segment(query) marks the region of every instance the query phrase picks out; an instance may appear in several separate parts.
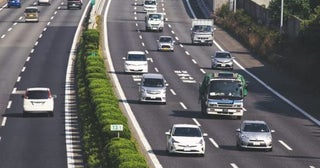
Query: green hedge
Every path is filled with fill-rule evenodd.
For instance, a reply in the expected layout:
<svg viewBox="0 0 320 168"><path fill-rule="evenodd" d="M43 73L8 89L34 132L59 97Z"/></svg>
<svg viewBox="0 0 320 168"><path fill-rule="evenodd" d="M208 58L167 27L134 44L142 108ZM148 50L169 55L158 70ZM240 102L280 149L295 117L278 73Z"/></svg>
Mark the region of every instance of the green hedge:
<svg viewBox="0 0 320 168"><path fill-rule="evenodd" d="M76 62L77 72L76 70L78 105L79 117L81 125L81 130L84 148L86 166L89 167L132 168L144 168L148 167L144 158L137 149L131 135L131 132L128 126L127 119L122 113L119 107L119 101L114 93L113 86L107 73L103 58L100 56L99 43L99 31L92 29L84 31L80 44ZM122 124L124 130L119 134L120 138L117 137L118 133L110 130L110 124Z"/></svg>

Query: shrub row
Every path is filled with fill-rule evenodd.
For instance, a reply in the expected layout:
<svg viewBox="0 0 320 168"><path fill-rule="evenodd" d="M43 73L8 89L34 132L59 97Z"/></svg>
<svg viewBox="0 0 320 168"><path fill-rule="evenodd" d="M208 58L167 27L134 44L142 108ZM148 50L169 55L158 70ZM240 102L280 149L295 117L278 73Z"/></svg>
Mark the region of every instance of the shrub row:
<svg viewBox="0 0 320 168"><path fill-rule="evenodd" d="M99 48L99 32L94 29L89 29L84 32L80 43L76 61L76 71L78 103L78 109L85 156L86 167L134 168L144 168L148 167L144 158L138 151L130 132L127 122L127 118L122 113L119 107L119 101L114 93L113 86L107 74L103 59L102 59ZM123 125L123 130L120 134L120 138L117 137L118 133L110 130L111 124L119 124Z"/></svg>

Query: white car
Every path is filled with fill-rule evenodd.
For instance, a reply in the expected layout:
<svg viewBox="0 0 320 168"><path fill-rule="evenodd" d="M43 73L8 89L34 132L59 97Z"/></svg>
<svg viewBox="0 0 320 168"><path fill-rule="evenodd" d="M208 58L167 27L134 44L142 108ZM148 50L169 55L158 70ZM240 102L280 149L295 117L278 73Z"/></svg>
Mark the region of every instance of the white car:
<svg viewBox="0 0 320 168"><path fill-rule="evenodd" d="M233 70L233 62L234 58L231 54L230 52L226 51L216 51L214 55L210 57L212 57L212 62L211 60L212 64L211 65L212 69L226 69Z"/></svg>
<svg viewBox="0 0 320 168"><path fill-rule="evenodd" d="M160 36L158 40L157 39L158 51L169 51L173 52L174 50L174 46L175 42L173 38L170 36Z"/></svg>
<svg viewBox="0 0 320 168"><path fill-rule="evenodd" d="M38 0L37 4L40 5L44 4L45 5L51 5L51 0Z"/></svg>
<svg viewBox="0 0 320 168"><path fill-rule="evenodd" d="M144 51L128 51L127 56L128 57L123 57L124 61L125 59L124 66L124 71L128 73L130 72L133 73L148 73L148 61L146 55Z"/></svg>
<svg viewBox="0 0 320 168"><path fill-rule="evenodd" d="M157 1L155 0L144 0L144 5L143 3L144 9L144 11L147 12L157 12Z"/></svg>
<svg viewBox="0 0 320 168"><path fill-rule="evenodd" d="M23 96L23 112L24 116L26 113L42 113L46 112L51 116L53 116L54 106L54 100L55 96L51 94L51 92L49 88L39 87L35 87L33 88L28 88Z"/></svg>
<svg viewBox="0 0 320 168"><path fill-rule="evenodd" d="M141 82L139 88L139 98L140 102L158 102L164 104L166 104L166 88L168 84L167 83L162 74L152 73L142 74Z"/></svg>
<svg viewBox="0 0 320 168"><path fill-rule="evenodd" d="M174 124L171 129L167 132L165 133L167 137L167 148L166 150L170 153L174 153L195 154L199 154L204 157L205 151L205 142L204 137L208 135L207 134L202 132L199 126L192 124Z"/></svg>

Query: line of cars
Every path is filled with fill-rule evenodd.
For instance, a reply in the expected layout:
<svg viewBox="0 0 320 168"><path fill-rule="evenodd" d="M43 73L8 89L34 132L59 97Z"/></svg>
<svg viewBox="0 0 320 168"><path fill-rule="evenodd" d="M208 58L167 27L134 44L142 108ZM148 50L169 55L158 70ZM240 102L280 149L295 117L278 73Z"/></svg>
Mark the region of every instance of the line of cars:
<svg viewBox="0 0 320 168"><path fill-rule="evenodd" d="M148 73L148 60L144 51L129 51L125 60L124 66L125 72L136 73L142 73L141 83L139 85L139 102L157 102L166 103L166 99L165 97L167 84L162 74ZM166 143L166 151L171 154L174 153L197 154L201 156L205 156L205 142L204 137L208 136L208 134L201 131L200 127L194 124L173 124L169 131L165 132L167 142ZM272 134L273 130L271 130L265 121L255 120L244 120L236 130L236 146L240 149L264 149L267 151L272 151ZM146 31L152 30L163 31L163 22L162 24L164 14L156 12L156 0L144 0L144 11L147 12L145 19ZM211 55L211 68L214 69L233 70L233 64L234 58L229 51L216 51L212 57ZM157 51L174 51L175 40L170 36L164 36L159 37L157 41Z"/></svg>

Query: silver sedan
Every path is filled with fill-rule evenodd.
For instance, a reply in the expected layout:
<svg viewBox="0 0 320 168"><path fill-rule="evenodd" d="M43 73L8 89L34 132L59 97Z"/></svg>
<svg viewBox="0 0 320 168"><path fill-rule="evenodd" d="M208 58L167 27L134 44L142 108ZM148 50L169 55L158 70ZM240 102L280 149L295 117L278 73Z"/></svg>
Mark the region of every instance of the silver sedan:
<svg viewBox="0 0 320 168"><path fill-rule="evenodd" d="M214 55L212 57L212 63L211 65L212 69L228 69L233 70L233 61L234 57L229 53L231 52L223 51L216 51Z"/></svg>
<svg viewBox="0 0 320 168"><path fill-rule="evenodd" d="M240 128L236 129L237 134L236 138L236 142L237 146L240 150L244 148L249 149L264 149L267 151L272 151L272 135L273 130L270 130L266 122L265 121L255 120L244 120L241 124Z"/></svg>

